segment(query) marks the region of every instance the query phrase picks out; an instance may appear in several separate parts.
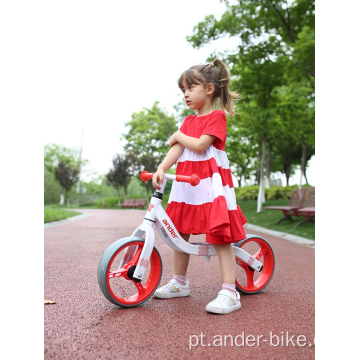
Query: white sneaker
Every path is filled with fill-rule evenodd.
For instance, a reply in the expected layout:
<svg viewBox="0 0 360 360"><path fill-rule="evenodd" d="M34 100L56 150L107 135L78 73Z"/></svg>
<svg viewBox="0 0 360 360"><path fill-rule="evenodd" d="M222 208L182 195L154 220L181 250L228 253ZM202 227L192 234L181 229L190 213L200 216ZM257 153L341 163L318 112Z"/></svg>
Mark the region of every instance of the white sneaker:
<svg viewBox="0 0 360 360"><path fill-rule="evenodd" d="M156 290L154 294L154 297L161 298L167 298L182 297L189 296L190 294L189 280L188 279L185 286L180 285L177 281L176 279L171 279L168 284Z"/></svg>
<svg viewBox="0 0 360 360"><path fill-rule="evenodd" d="M231 291L224 289L222 289L218 294L217 298L207 304L206 309L206 311L213 313L222 314L226 314L239 309L241 308L240 297L240 295L238 291L236 291L236 298L235 296Z"/></svg>

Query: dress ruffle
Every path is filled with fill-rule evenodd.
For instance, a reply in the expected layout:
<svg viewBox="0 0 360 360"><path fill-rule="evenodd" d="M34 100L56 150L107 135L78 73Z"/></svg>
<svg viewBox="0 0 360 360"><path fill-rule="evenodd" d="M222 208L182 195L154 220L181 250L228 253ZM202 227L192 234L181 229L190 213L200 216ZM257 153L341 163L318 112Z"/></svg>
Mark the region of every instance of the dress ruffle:
<svg viewBox="0 0 360 360"><path fill-rule="evenodd" d="M247 237L243 226L247 221L241 209L237 204L237 210L228 210L226 200L224 196L219 196L211 203L206 203L199 205L194 205L183 203L173 202L167 203L166 212L171 219L178 231L182 233L195 235L200 234L210 234L208 242L219 243L234 243ZM221 237L222 241L218 242L216 237Z"/></svg>

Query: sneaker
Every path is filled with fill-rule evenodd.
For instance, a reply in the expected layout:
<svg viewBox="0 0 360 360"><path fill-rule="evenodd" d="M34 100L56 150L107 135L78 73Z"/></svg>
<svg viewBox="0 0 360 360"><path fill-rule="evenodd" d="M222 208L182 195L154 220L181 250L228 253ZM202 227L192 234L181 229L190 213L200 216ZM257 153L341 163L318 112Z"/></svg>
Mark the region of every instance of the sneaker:
<svg viewBox="0 0 360 360"><path fill-rule="evenodd" d="M240 295L238 291L236 291L236 297L231 291L224 289L222 289L218 294L217 298L207 304L206 309L206 311L213 313L222 314L226 314L239 309L241 308L240 297Z"/></svg>
<svg viewBox="0 0 360 360"><path fill-rule="evenodd" d="M154 294L154 297L161 298L167 298L182 297L189 296L190 294L189 280L188 279L185 286L180 285L177 281L176 279L171 279L168 284L156 290Z"/></svg>

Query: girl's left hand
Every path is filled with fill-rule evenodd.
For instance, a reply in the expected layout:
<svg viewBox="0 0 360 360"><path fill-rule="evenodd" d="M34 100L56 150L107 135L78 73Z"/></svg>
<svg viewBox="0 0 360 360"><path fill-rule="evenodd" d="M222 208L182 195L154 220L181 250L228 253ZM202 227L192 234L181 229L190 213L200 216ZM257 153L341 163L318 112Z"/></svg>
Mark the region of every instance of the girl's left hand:
<svg viewBox="0 0 360 360"><path fill-rule="evenodd" d="M178 142L176 138L179 131L179 130L173 134L170 139L169 142L170 147L171 147L176 143Z"/></svg>

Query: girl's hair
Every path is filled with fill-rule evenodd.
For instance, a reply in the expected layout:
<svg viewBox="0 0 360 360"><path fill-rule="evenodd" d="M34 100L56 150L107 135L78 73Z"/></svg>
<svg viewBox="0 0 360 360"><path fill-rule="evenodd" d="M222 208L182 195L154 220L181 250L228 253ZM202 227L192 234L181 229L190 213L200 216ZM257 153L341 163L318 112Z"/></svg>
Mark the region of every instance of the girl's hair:
<svg viewBox="0 0 360 360"><path fill-rule="evenodd" d="M183 87L183 82L189 85L192 84L201 84L204 86L211 83L215 86L213 100L219 98L221 107L224 112L230 116L237 114L234 110L232 99L239 100L241 99L241 95L236 92L230 91L229 86L231 84L228 70L222 60L216 58L213 62L205 65L196 65L192 66L187 70L182 73L178 81L178 85L181 90Z"/></svg>

